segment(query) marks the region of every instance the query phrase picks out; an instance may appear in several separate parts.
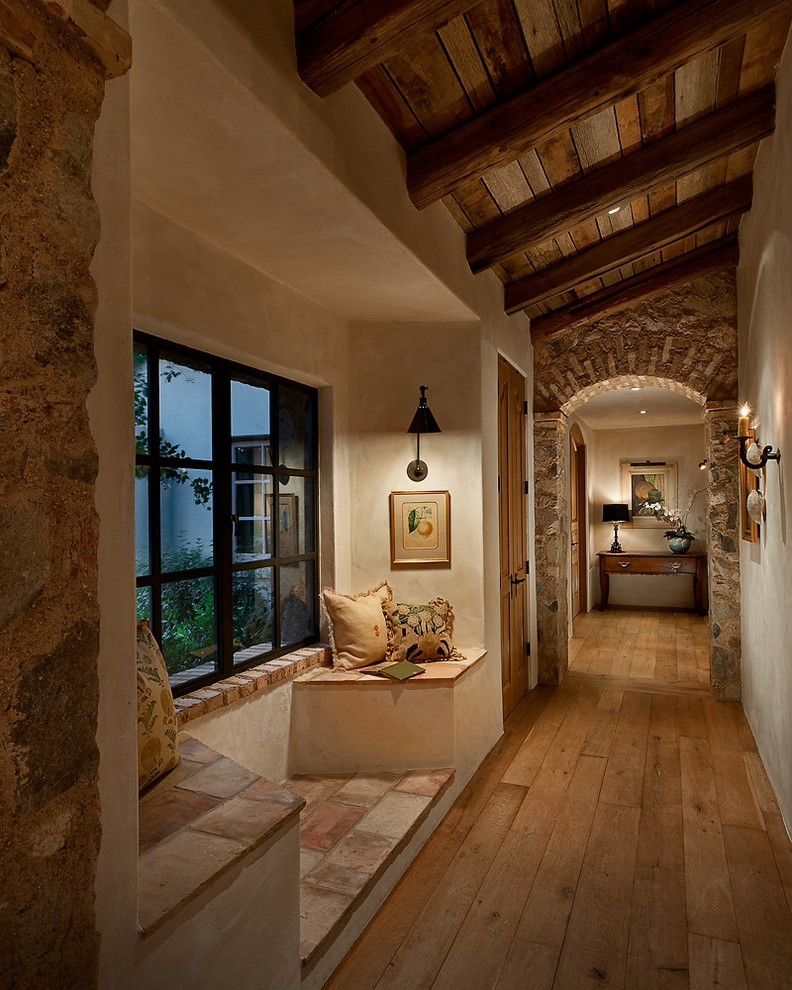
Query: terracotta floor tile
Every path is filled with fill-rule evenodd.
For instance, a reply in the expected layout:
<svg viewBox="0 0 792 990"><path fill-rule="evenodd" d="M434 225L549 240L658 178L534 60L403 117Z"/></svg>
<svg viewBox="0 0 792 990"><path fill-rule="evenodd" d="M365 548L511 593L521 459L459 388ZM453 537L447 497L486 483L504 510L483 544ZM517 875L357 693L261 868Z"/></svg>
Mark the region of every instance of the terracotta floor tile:
<svg viewBox="0 0 792 990"><path fill-rule="evenodd" d="M186 737L180 736L179 741L179 746L182 759L187 759L197 763L207 764L215 762L222 757L219 754L193 737Z"/></svg>
<svg viewBox="0 0 792 990"><path fill-rule="evenodd" d="M146 789L140 796L140 803L147 802L152 798L173 788L203 768L203 764L182 758L178 765Z"/></svg>
<svg viewBox="0 0 792 990"><path fill-rule="evenodd" d="M379 835L399 839L403 837L411 828L431 802L431 797L392 791L387 794L372 808L361 822L358 831L362 830Z"/></svg>
<svg viewBox="0 0 792 990"><path fill-rule="evenodd" d="M455 771L451 768L435 770L416 770L408 772L394 788L395 791L433 797L444 789L453 776Z"/></svg>
<svg viewBox="0 0 792 990"><path fill-rule="evenodd" d="M311 815L318 805L329 798L351 777L348 773L343 775L312 775L296 776L284 782L284 786L292 792L302 797L306 802L306 806L303 811L301 818L305 819Z"/></svg>
<svg viewBox="0 0 792 990"><path fill-rule="evenodd" d="M303 959L307 959L342 920L352 904L352 898L334 891L328 890L303 883L300 890L300 954Z"/></svg>
<svg viewBox="0 0 792 990"><path fill-rule="evenodd" d="M357 773L333 795L333 801L342 803L369 807L376 803L379 799L399 781L401 777L400 773L378 772L370 773Z"/></svg>
<svg viewBox="0 0 792 990"><path fill-rule="evenodd" d="M282 785L277 784L265 778L262 778L239 792L238 796L250 800L259 801L274 806L278 806L290 810L304 807L304 799Z"/></svg>
<svg viewBox="0 0 792 990"><path fill-rule="evenodd" d="M258 775L242 767L230 759L224 758L210 764L202 770L191 777L182 784L183 788L219 797L230 797L259 779Z"/></svg>
<svg viewBox="0 0 792 990"><path fill-rule="evenodd" d="M365 814L365 809L353 806L324 802L301 827L301 847L321 851L326 851L332 848Z"/></svg>
<svg viewBox="0 0 792 990"><path fill-rule="evenodd" d="M313 883L353 896L359 894L386 861L397 843L395 839L355 830L339 843L305 879L306 883Z"/></svg>
<svg viewBox="0 0 792 990"><path fill-rule="evenodd" d="M323 859L325 854L317 851L302 849L300 851L300 877L301 879L318 865Z"/></svg>
<svg viewBox="0 0 792 990"><path fill-rule="evenodd" d="M278 803L270 803L260 800L248 800L243 797L234 797L223 802L220 806L206 814L191 825L193 829L235 840L249 846L255 845L280 825L289 815L297 810L299 799L295 797L293 807L289 809Z"/></svg>
<svg viewBox="0 0 792 990"><path fill-rule="evenodd" d="M184 828L139 857L139 922L144 929L149 929L179 905L193 898L215 874L241 854L243 847L237 842Z"/></svg>
<svg viewBox="0 0 792 990"><path fill-rule="evenodd" d="M177 787L165 791L140 805L139 814L139 849L142 853L178 830L183 826L192 822L218 805L219 799L187 791Z"/></svg>

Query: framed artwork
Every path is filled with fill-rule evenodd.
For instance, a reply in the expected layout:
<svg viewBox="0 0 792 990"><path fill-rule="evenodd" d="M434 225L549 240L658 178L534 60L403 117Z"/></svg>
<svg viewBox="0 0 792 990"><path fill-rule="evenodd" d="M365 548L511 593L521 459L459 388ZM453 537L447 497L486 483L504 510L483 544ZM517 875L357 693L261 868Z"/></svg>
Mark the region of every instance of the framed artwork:
<svg viewBox="0 0 792 990"><path fill-rule="evenodd" d="M668 522L658 517L658 512L677 507L677 468L675 463L663 462L621 462L622 501L629 505L632 525L637 528L668 528Z"/></svg>
<svg viewBox="0 0 792 990"><path fill-rule="evenodd" d="M448 491L434 492L392 492L390 498L391 564L425 564L450 563L450 495Z"/></svg>
<svg viewBox="0 0 792 990"><path fill-rule="evenodd" d="M741 539L751 543L759 542L760 535L760 528L757 522L748 514L747 501L749 494L753 491L758 491L760 486L760 473L749 469L740 460L739 464L740 510ZM749 440L746 446L750 446L755 439L756 429L748 429Z"/></svg>

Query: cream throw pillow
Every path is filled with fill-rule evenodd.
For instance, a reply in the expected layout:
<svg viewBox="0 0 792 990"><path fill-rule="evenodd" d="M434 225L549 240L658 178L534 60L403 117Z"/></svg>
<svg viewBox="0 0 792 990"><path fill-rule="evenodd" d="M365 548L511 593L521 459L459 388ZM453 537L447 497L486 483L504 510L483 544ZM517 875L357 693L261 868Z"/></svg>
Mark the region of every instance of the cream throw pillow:
<svg viewBox="0 0 792 990"><path fill-rule="evenodd" d="M177 737L178 726L167 669L159 647L146 622L139 622L137 626L137 694L138 722L138 782L140 791L177 765L180 760Z"/></svg>
<svg viewBox="0 0 792 990"><path fill-rule="evenodd" d="M343 595L329 589L322 592L323 603L330 627L330 635L334 666L348 670L380 662L386 658L387 636L385 620L383 613L383 603L392 600L393 590L387 582L383 582L375 588L365 593L355 596Z"/></svg>

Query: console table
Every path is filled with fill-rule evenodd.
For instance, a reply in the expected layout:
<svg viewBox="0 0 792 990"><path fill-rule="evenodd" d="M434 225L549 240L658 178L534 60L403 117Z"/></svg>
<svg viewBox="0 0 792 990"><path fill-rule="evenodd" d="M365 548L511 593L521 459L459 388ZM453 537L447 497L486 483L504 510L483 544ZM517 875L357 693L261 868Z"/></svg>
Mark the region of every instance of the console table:
<svg viewBox="0 0 792 990"><path fill-rule="evenodd" d="M699 614L704 615L707 611L705 591L706 589L707 553L697 552L682 554L667 552L639 551L618 553L617 552L598 552L601 596L599 610L603 612L608 605L610 574L666 575L692 575L695 607Z"/></svg>

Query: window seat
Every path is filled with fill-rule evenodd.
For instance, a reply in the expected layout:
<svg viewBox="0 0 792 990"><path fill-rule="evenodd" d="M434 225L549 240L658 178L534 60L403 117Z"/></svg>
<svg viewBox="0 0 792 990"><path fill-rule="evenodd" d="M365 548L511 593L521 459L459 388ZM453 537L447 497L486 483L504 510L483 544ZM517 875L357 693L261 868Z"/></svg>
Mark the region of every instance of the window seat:
<svg viewBox="0 0 792 990"><path fill-rule="evenodd" d="M290 767L291 773L325 773L454 766L462 776L476 767L502 730L481 717L481 694L492 689L484 671L486 651L482 649L465 650L466 660L425 663L426 673L402 682L358 672L316 668L296 677L293 683Z"/></svg>
<svg viewBox="0 0 792 990"><path fill-rule="evenodd" d="M144 936L148 936L177 914L225 872L249 859L257 849L298 823L305 800L286 788L261 777L194 739L182 733L180 737L181 763L141 796L139 807L139 892L138 917Z"/></svg>

